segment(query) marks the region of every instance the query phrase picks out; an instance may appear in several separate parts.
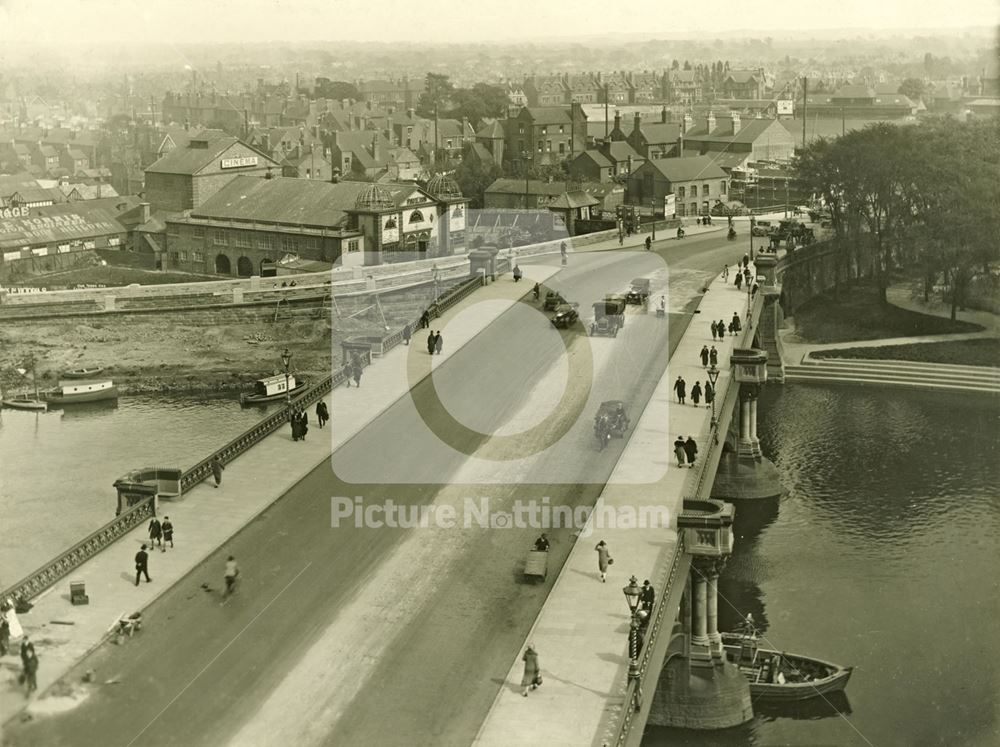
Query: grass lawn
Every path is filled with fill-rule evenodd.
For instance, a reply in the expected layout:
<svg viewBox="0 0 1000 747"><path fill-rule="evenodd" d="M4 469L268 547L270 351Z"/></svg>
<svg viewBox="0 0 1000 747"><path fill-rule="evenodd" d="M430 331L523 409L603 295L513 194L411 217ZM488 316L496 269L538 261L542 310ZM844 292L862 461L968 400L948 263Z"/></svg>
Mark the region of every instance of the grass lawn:
<svg viewBox="0 0 1000 747"><path fill-rule="evenodd" d="M886 338L982 331L982 326L960 321L953 322L947 318L921 314L890 305L883 306L879 301L877 289L861 286L842 290L840 300L836 302L830 293L817 296L796 309L794 314L796 337L803 342L817 344L879 339Z"/></svg>
<svg viewBox="0 0 1000 747"><path fill-rule="evenodd" d="M812 358L873 359L1000 367L1000 339L974 339L931 343L853 348L816 351L811 354Z"/></svg>

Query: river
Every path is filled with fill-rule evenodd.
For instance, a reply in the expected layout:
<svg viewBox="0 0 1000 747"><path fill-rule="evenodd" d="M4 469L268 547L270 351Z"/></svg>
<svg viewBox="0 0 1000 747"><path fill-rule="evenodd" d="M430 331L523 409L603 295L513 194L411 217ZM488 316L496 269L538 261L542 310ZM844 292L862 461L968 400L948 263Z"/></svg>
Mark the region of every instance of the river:
<svg viewBox="0 0 1000 747"><path fill-rule="evenodd" d="M1000 555L1000 478L998 400L989 396L861 388L792 385L769 387L761 398L759 430L763 451L777 464L785 493L780 499L737 504L735 550L720 580L720 630L732 630L740 615L751 611L773 647L855 666L844 700L761 714L744 726L713 733L648 727L643 747L698 745L1000 745L998 726L1000 599L996 572Z"/></svg>
<svg viewBox="0 0 1000 747"><path fill-rule="evenodd" d="M234 398L199 399L158 396L121 397L116 408L112 403L69 406L62 410L40 413L0 409L0 511L3 540L0 544L0 587L12 584L115 517L117 498L112 483L128 471L145 466L190 467L261 419L266 411L261 407L243 409Z"/></svg>

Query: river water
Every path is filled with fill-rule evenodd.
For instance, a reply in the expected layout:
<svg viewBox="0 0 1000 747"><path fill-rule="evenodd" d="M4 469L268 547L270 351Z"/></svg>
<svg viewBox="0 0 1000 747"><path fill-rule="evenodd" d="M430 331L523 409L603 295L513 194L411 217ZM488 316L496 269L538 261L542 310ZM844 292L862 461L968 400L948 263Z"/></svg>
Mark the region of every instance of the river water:
<svg viewBox="0 0 1000 747"><path fill-rule="evenodd" d="M1000 597L996 573L1000 567L1000 409L997 397L888 389L790 385L768 388L761 400L759 430L763 450L778 466L785 493L779 500L737 503L735 550L720 580L720 630L732 630L740 615L751 611L773 647L856 667L844 699L761 714L747 725L715 733L649 727L643 746L704 745L999 745L998 700L1000 693Z"/></svg>
<svg viewBox="0 0 1000 747"><path fill-rule="evenodd" d="M115 517L117 498L112 483L125 473L144 466L190 467L253 425L266 414L263 407L242 409L236 399L198 399L157 396L121 397L117 402L70 406L60 411L36 413L4 409L0 411L0 587L12 584Z"/></svg>

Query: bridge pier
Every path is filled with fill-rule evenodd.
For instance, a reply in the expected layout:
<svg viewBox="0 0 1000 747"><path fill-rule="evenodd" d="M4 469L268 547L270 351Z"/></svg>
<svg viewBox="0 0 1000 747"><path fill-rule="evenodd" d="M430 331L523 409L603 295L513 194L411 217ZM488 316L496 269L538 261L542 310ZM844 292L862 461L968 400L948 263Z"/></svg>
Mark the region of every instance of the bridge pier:
<svg viewBox="0 0 1000 747"><path fill-rule="evenodd" d="M712 498L738 500L772 498L781 494L781 487L778 472L773 463L762 454L757 433L757 407L760 389L767 380L768 355L766 351L754 348L734 350L731 362L740 391L738 407L738 417L730 421L730 429L719 463L712 489Z"/></svg>
<svg viewBox="0 0 1000 747"><path fill-rule="evenodd" d="M684 531L686 551L694 556L679 611L680 623L677 627L651 702L648 724L705 730L727 728L741 724L754 718L748 682L736 666L726 659L718 626L718 578L732 549L732 523L735 512L731 505L715 501L685 501L685 510L678 519L678 531Z"/></svg>

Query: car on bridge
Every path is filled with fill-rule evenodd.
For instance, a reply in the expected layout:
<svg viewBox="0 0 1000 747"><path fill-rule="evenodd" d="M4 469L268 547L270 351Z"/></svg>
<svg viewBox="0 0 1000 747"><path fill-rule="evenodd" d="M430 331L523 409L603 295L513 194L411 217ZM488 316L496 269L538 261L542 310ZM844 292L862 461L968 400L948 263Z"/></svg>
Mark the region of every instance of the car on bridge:
<svg viewBox="0 0 1000 747"><path fill-rule="evenodd" d="M620 329L624 326L626 301L623 296L617 295L606 296L604 301L593 303L594 319L590 326L590 336L602 335L615 337Z"/></svg>
<svg viewBox="0 0 1000 747"><path fill-rule="evenodd" d="M559 305L555 309L555 314L551 321L556 328L567 328L579 320L578 308L578 304L574 303L564 303Z"/></svg>
<svg viewBox="0 0 1000 747"><path fill-rule="evenodd" d="M647 303L650 293L650 280L647 278L634 278L631 282L630 287L625 296L626 303L642 305Z"/></svg>
<svg viewBox="0 0 1000 747"><path fill-rule="evenodd" d="M559 292L550 290L546 294L543 306L544 310L549 311L555 310L559 305L568 303L567 301Z"/></svg>
<svg viewBox="0 0 1000 747"><path fill-rule="evenodd" d="M770 235L775 229L771 221L767 220L757 220L751 230L752 235L761 237Z"/></svg>

